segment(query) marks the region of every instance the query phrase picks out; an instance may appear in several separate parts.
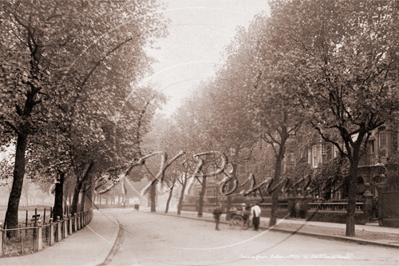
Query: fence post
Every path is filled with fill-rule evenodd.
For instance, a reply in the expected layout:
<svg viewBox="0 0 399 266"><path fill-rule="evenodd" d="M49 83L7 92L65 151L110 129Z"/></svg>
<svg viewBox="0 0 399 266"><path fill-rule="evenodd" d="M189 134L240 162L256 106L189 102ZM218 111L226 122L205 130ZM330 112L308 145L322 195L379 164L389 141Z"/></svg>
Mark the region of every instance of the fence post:
<svg viewBox="0 0 399 266"><path fill-rule="evenodd" d="M82 213L79 213L78 216L78 222L79 230L81 230L83 228L82 223Z"/></svg>
<svg viewBox="0 0 399 266"><path fill-rule="evenodd" d="M52 246L54 243L54 227L53 218L50 218L50 241L49 245Z"/></svg>
<svg viewBox="0 0 399 266"><path fill-rule="evenodd" d="M64 215L64 220L63 218L64 222L63 220L64 226L64 238L67 238L68 236L68 220L66 215Z"/></svg>
<svg viewBox="0 0 399 266"><path fill-rule="evenodd" d="M302 194L302 190L303 189L299 188L297 189L298 193L296 197L295 209L296 211L296 217L301 218L306 218L307 202L306 204L305 198Z"/></svg>
<svg viewBox="0 0 399 266"><path fill-rule="evenodd" d="M68 214L69 228L69 234L71 235L73 232L72 224L73 220L70 214Z"/></svg>
<svg viewBox="0 0 399 266"><path fill-rule="evenodd" d="M386 191L388 186L386 182L385 181L381 182L383 183L377 184L378 198L378 218L379 226L384 226L384 209L388 208L385 205L384 207L385 202L385 198L384 200L385 195L384 195ZM380 175L381 179L385 177L385 175Z"/></svg>
<svg viewBox="0 0 399 266"><path fill-rule="evenodd" d="M0 224L0 258L3 254L3 225L1 221Z"/></svg>
<svg viewBox="0 0 399 266"><path fill-rule="evenodd" d="M294 196L290 193L288 197L288 207L287 205L288 209L289 217L293 218L296 217L295 204L295 196Z"/></svg>
<svg viewBox="0 0 399 266"><path fill-rule="evenodd" d="M78 229L77 228L77 215L78 214L74 213L74 231L75 233Z"/></svg>
<svg viewBox="0 0 399 266"><path fill-rule="evenodd" d="M62 221L60 220L60 216L57 216L57 242L60 242L62 240L61 227L61 223Z"/></svg>
<svg viewBox="0 0 399 266"><path fill-rule="evenodd" d="M366 190L363 195L363 212L368 223L372 218L373 202L373 196L369 190L370 186L370 184L369 183L365 183Z"/></svg>
<svg viewBox="0 0 399 266"><path fill-rule="evenodd" d="M81 229L80 224L81 226L80 221L80 213L78 213L77 216L77 229L80 230Z"/></svg>
<svg viewBox="0 0 399 266"><path fill-rule="evenodd" d="M42 222L40 218L39 220L37 220L38 231L37 240L37 250L40 251L43 249L43 245L42 232Z"/></svg>

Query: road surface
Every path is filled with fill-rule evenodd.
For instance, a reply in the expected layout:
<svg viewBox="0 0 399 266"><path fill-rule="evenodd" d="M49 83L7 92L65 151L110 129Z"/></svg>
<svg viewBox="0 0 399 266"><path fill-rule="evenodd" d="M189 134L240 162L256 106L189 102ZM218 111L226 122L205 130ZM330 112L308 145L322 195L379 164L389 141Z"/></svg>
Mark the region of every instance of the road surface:
<svg viewBox="0 0 399 266"><path fill-rule="evenodd" d="M334 241L299 235L276 232L232 229L227 225L220 224L221 231L216 231L214 223L190 219L136 211L129 209L101 210L103 215L115 217L123 227L115 248L103 265L236 265L399 265L399 253L397 249L362 245L338 241Z"/></svg>

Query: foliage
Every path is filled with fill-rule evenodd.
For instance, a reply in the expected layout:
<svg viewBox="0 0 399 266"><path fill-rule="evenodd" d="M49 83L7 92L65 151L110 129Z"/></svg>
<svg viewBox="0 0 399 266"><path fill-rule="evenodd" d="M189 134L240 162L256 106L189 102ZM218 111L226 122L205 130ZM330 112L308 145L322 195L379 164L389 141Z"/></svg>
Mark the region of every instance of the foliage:
<svg viewBox="0 0 399 266"><path fill-rule="evenodd" d="M298 181L303 178L310 175L313 175L314 170L313 169L310 164L306 161L301 160L292 168L290 168L286 171L285 171L283 176L287 178L288 178L294 182ZM324 178L324 177L325 176L321 177Z"/></svg>
<svg viewBox="0 0 399 266"><path fill-rule="evenodd" d="M329 179L336 179L336 181L344 182L342 181L348 176L349 172L350 162L348 158L344 158L336 157L334 158L322 163L317 174L315 176L316 179L320 179L324 180Z"/></svg>
<svg viewBox="0 0 399 266"><path fill-rule="evenodd" d="M6 158L2 158L4 159L0 160L0 186L6 186L10 188L12 183L13 169L13 163L10 163Z"/></svg>
<svg viewBox="0 0 399 266"><path fill-rule="evenodd" d="M224 78L231 81L231 85L224 92L228 95L234 95L237 100L236 108L241 112L240 121L247 121L246 124L239 124L237 128L247 129L253 134L257 134L273 149L276 158L274 170L274 181L279 182L283 160L285 155L286 144L290 136L298 131L303 122L304 116L297 95L296 83L291 82L290 73L291 69L285 65L280 64L281 56L269 47L284 40L275 35L269 37L268 33L272 30L269 20L265 14L259 14L252 22L248 29L239 28L232 42L226 49L225 61L219 69L217 78L219 83L224 82ZM277 208L278 197L277 192L273 194L274 209ZM271 227L275 222L274 211L272 211ZM239 129L234 132L240 133ZM285 46L286 51L290 49ZM248 139L246 134L244 138Z"/></svg>
<svg viewBox="0 0 399 266"><path fill-rule="evenodd" d="M290 70L290 82L298 88L300 102L308 113L311 123L325 141L331 142L338 148L342 156L346 156L350 162L348 185L349 186L347 236L354 236L354 219L356 195L356 183L358 163L366 147L371 131L395 119L399 104L397 85L398 81L398 15L397 2L393 1L295 1L271 1L270 30L267 35L279 41L272 47L284 59L276 62Z"/></svg>
<svg viewBox="0 0 399 266"><path fill-rule="evenodd" d="M1 37L0 96L2 107L0 111L0 120L1 142L6 143L16 138L16 159L13 189L11 193L6 220L11 227L15 225L19 200L25 168L25 150L40 151L40 147L56 160L55 164L59 165L70 152L75 152L74 159L90 146L85 144L102 141L102 128L104 120L115 121L131 91L130 84L137 88L138 81L150 72L149 65L150 59L144 54L144 46L153 44L154 38L164 36L166 24L158 10L158 5L153 1L75 1L71 2L45 1L28 2L24 1L1 1L0 10L1 15L0 32ZM79 147L71 150L71 145ZM76 141L75 135L81 140ZM52 135L51 141L48 134Z"/></svg>

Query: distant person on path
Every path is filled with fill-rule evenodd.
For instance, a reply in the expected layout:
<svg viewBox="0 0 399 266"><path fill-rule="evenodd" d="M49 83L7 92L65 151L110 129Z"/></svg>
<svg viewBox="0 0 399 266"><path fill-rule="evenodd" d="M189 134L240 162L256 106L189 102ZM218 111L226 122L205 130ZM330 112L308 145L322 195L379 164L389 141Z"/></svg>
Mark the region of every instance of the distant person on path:
<svg viewBox="0 0 399 266"><path fill-rule="evenodd" d="M218 228L220 220L221 213L222 215L221 205L216 205L218 206L214 209L213 214L215 220L215 224L216 224L215 230L221 230Z"/></svg>
<svg viewBox="0 0 399 266"><path fill-rule="evenodd" d="M260 207L256 204L251 208L251 214L254 227L254 230L258 230L259 229L260 219L260 215L261 211Z"/></svg>
<svg viewBox="0 0 399 266"><path fill-rule="evenodd" d="M136 197L135 197L133 202L134 206L134 209L138 211L139 209L140 200Z"/></svg>

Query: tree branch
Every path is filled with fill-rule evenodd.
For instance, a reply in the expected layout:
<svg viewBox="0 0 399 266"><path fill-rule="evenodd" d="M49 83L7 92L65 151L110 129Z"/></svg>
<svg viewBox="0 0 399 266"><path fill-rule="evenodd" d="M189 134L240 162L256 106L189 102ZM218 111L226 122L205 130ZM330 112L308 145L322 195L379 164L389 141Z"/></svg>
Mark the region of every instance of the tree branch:
<svg viewBox="0 0 399 266"><path fill-rule="evenodd" d="M19 131L15 125L14 125L9 121L5 121L5 123L19 135L21 135L21 132Z"/></svg>
<svg viewBox="0 0 399 266"><path fill-rule="evenodd" d="M345 155L345 154L338 143L325 136L322 132L320 128L321 127L316 126L311 120L310 122L314 129L315 128L318 132L320 136L321 136L324 141L332 143L333 145L337 147L340 153L341 154Z"/></svg>
<svg viewBox="0 0 399 266"><path fill-rule="evenodd" d="M126 39L126 40L119 44L111 50L108 52L107 52L105 56L98 61L97 62L92 68L89 72L85 77L81 83L80 86L81 90L84 87L88 80L91 76L93 73L101 63L102 62L111 54L117 50L125 44L131 41L135 37L133 37Z"/></svg>

